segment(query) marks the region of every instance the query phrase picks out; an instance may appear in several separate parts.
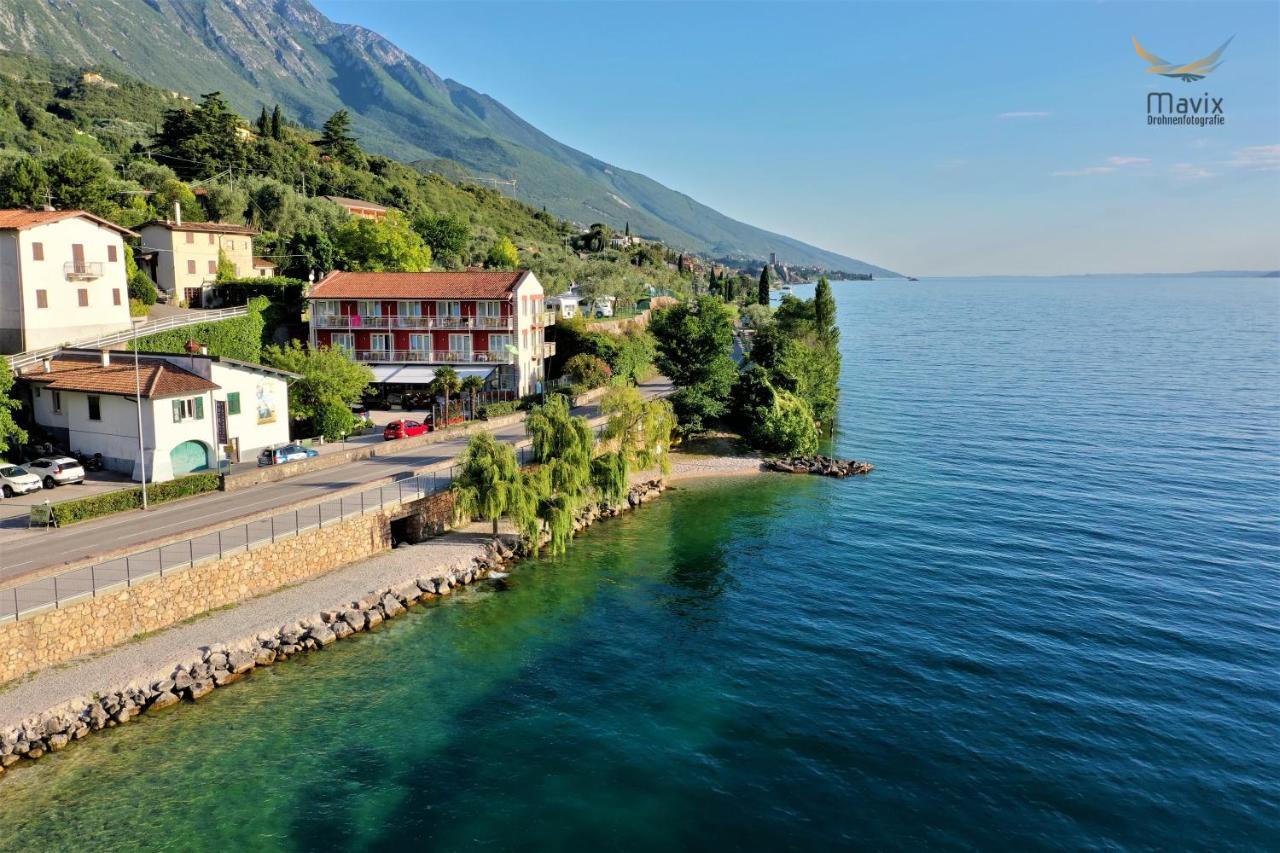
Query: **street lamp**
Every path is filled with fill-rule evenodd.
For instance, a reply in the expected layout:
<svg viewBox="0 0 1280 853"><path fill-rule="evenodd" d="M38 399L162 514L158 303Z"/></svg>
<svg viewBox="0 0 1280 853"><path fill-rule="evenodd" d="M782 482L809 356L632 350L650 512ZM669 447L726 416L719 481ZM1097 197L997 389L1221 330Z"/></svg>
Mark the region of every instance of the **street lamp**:
<svg viewBox="0 0 1280 853"><path fill-rule="evenodd" d="M139 327L147 321L147 317L133 317L132 321L134 326L133 342L138 430L139 450L139 461L141 477L142 499L142 506L144 510L148 509L148 500L143 425L138 347L138 335Z"/></svg>

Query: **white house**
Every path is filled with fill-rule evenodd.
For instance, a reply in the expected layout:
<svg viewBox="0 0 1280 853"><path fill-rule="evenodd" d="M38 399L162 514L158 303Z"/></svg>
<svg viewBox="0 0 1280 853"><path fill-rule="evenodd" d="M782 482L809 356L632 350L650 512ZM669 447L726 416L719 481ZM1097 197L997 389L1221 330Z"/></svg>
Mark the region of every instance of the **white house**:
<svg viewBox="0 0 1280 853"><path fill-rule="evenodd" d="M253 236L258 232L251 227L221 222L184 222L181 217L181 208L175 204L174 218L170 220L156 220L139 226L144 251L150 252L154 267L150 269L151 277L164 292L186 305L199 308L204 288L216 281L219 259L225 257L235 269L236 277L249 277L258 275L253 254Z"/></svg>
<svg viewBox="0 0 1280 853"><path fill-rule="evenodd" d="M14 353L89 340L97 336L131 328L128 299L124 236L138 236L124 228L80 210L67 211L11 209L0 211L0 353Z"/></svg>
<svg viewBox="0 0 1280 853"><path fill-rule="evenodd" d="M557 312L560 319L570 319L578 315L583 297L572 291L568 291L559 295L546 299L548 309Z"/></svg>
<svg viewBox="0 0 1280 853"><path fill-rule="evenodd" d="M139 353L136 374L133 352L67 349L20 374L31 386L34 420L53 434L57 443L77 452L102 454L106 468L140 479L137 398L141 393L144 456L148 481L163 481L195 471L216 468L221 460L252 460L261 449L289 441L288 381L296 375L266 367L208 355Z"/></svg>

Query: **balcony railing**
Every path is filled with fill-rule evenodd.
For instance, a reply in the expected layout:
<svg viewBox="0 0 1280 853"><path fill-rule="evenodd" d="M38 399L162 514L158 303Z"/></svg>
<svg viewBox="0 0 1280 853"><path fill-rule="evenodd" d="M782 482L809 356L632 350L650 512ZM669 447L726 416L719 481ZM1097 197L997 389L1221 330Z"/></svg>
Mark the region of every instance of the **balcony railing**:
<svg viewBox="0 0 1280 853"><path fill-rule="evenodd" d="M100 278L103 274L103 262L70 261L64 264L64 273L66 278L72 280L90 280Z"/></svg>
<svg viewBox="0 0 1280 853"><path fill-rule="evenodd" d="M543 312L543 319L542 324L545 326L550 326L555 324L557 317L557 312L554 310L547 310Z"/></svg>
<svg viewBox="0 0 1280 853"><path fill-rule="evenodd" d="M469 351L395 350L356 350L353 355L357 361L375 363L463 364L514 364L514 356L506 352L480 351Z"/></svg>
<svg viewBox="0 0 1280 853"><path fill-rule="evenodd" d="M556 355L556 343L553 341L547 341L543 343L543 358L550 358Z"/></svg>
<svg viewBox="0 0 1280 853"><path fill-rule="evenodd" d="M458 330L463 331L514 330L514 318L509 316L503 317L404 316L380 316L323 314L312 316L312 323L316 328L329 329L355 329Z"/></svg>

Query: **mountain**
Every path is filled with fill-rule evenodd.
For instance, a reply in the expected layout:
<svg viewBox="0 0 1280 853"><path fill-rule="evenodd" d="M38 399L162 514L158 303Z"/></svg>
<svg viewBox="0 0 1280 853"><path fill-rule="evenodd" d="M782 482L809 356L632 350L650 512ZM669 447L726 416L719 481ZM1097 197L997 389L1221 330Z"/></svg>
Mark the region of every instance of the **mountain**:
<svg viewBox="0 0 1280 853"><path fill-rule="evenodd" d="M565 218L584 223L602 221L619 228L629 221L633 233L660 239L675 247L722 257L764 258L773 251L782 262L888 276L896 273L736 221L643 175L611 165L554 140L492 98L441 76L378 34L358 26L334 23L304 0L6 0L0 7L0 48L88 68L122 71L160 88L191 95L219 89L242 114L253 115L264 105L281 104L289 115L314 128L339 108L351 111L363 148L413 163L423 171L457 172L455 164L478 178L516 179L515 187L499 183L499 188Z"/></svg>

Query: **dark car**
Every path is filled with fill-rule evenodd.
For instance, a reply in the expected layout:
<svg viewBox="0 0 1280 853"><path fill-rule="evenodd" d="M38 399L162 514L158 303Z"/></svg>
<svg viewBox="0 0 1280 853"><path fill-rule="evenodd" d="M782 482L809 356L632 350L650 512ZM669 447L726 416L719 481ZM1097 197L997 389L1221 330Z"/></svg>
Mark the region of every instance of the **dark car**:
<svg viewBox="0 0 1280 853"><path fill-rule="evenodd" d="M429 431L429 426L414 420L403 419L391 422L384 428L384 440L392 440L425 434Z"/></svg>
<svg viewBox="0 0 1280 853"><path fill-rule="evenodd" d="M318 451L293 443L281 447L264 449L258 456L258 466L264 466L285 463L318 456Z"/></svg>

